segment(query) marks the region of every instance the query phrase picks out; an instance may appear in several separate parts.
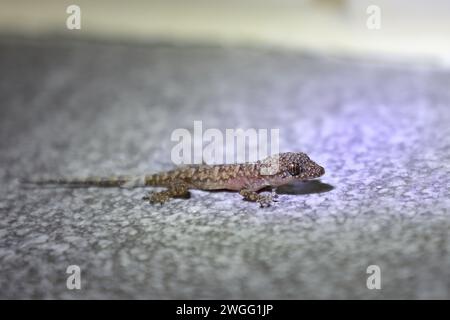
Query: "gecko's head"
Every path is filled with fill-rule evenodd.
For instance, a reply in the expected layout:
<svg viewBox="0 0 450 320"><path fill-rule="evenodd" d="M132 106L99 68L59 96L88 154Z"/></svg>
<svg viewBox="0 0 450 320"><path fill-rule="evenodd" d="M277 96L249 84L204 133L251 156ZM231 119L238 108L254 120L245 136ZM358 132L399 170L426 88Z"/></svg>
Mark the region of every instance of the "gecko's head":
<svg viewBox="0 0 450 320"><path fill-rule="evenodd" d="M300 153L289 152L287 153L280 153L279 155L270 157L266 159L262 162L262 165L272 169L276 168L279 169L268 174L277 179L286 180L307 180L317 178L323 175L325 172L324 168L313 161L304 153Z"/></svg>

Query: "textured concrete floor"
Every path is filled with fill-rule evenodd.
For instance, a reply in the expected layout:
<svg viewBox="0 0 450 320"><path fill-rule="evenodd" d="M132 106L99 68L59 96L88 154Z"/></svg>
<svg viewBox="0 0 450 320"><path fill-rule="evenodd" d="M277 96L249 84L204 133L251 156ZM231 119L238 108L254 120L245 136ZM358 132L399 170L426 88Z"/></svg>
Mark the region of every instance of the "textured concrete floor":
<svg viewBox="0 0 450 320"><path fill-rule="evenodd" d="M450 73L423 68L415 69L248 48L154 45L120 45L63 41L15 41L0 39L0 273L0 298L358 298L450 298ZM189 200L177 199L162 207L153 207L140 201L145 189L104 189L24 188L16 179L25 176L111 174L152 172L170 167L171 133L176 128L193 128L193 120L202 120L205 128L280 128L282 151L305 151L328 171L321 181L280 188L280 203L264 210L232 193L194 191ZM66 290L66 267L75 264L82 269L82 290ZM367 290L366 285L366 267L373 263L381 267L382 290Z"/></svg>

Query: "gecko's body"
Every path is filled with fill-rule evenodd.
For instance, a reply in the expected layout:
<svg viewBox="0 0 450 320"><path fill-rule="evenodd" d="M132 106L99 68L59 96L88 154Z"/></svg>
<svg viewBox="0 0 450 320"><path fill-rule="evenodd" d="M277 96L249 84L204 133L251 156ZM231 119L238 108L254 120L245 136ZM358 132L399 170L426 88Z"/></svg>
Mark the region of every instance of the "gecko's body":
<svg viewBox="0 0 450 320"><path fill-rule="evenodd" d="M272 195L263 195L256 192L266 188L273 188L289 183L294 180L307 180L317 178L324 174L324 168L315 163L305 153L294 153L288 152L269 157L263 160L251 163L215 165L193 165L178 167L173 170L139 177L129 177L123 176L108 178L93 177L80 179L60 179L33 181L40 184L56 184L86 186L113 187L130 186L145 186L166 187L167 190L150 194L143 198L151 203L163 203L173 197L182 197L188 195L189 189L210 190L227 190L238 191L246 200L258 202L262 206L268 206L273 200Z"/></svg>

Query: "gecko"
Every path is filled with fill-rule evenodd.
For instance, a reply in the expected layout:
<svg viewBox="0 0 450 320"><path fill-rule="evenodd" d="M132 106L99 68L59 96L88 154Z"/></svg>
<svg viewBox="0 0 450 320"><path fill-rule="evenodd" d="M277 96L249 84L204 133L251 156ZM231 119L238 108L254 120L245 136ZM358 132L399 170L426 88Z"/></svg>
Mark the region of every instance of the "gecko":
<svg viewBox="0 0 450 320"><path fill-rule="evenodd" d="M36 184L47 184L66 185L87 187L91 186L102 187L163 187L167 189L157 192L150 192L142 198L152 204L162 204L172 198L189 197L189 189L208 190L226 190L237 191L245 200L258 203L262 207L270 206L278 198L275 192L276 188L296 180L303 181L317 178L325 174L325 169L309 158L304 152L287 152L274 155L258 161L245 163L212 165L202 164L179 166L172 170L138 177L127 176L105 177L70 178L27 181ZM272 194L262 194L261 191L268 188L272 189Z"/></svg>

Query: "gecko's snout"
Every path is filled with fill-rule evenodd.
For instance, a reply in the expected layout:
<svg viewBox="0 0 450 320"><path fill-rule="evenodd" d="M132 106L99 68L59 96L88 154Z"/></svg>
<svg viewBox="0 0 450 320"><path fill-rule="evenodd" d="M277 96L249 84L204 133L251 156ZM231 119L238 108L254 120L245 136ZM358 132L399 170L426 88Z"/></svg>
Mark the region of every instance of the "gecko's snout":
<svg viewBox="0 0 450 320"><path fill-rule="evenodd" d="M310 167L309 171L310 173L310 178L312 178L312 179L320 177L325 174L325 168L316 163L312 161L311 160Z"/></svg>
<svg viewBox="0 0 450 320"><path fill-rule="evenodd" d="M310 170L311 174L310 173L310 178L315 179L313 178L318 178L325 174L325 168L315 163L314 164Z"/></svg>
<svg viewBox="0 0 450 320"><path fill-rule="evenodd" d="M299 178L303 180L308 180L318 178L325 174L325 168L312 161L310 161L308 165L304 168L304 173L299 175Z"/></svg>
<svg viewBox="0 0 450 320"><path fill-rule="evenodd" d="M317 169L318 175L319 176L321 176L325 174L325 170L324 167L320 166L318 166L318 171Z"/></svg>

